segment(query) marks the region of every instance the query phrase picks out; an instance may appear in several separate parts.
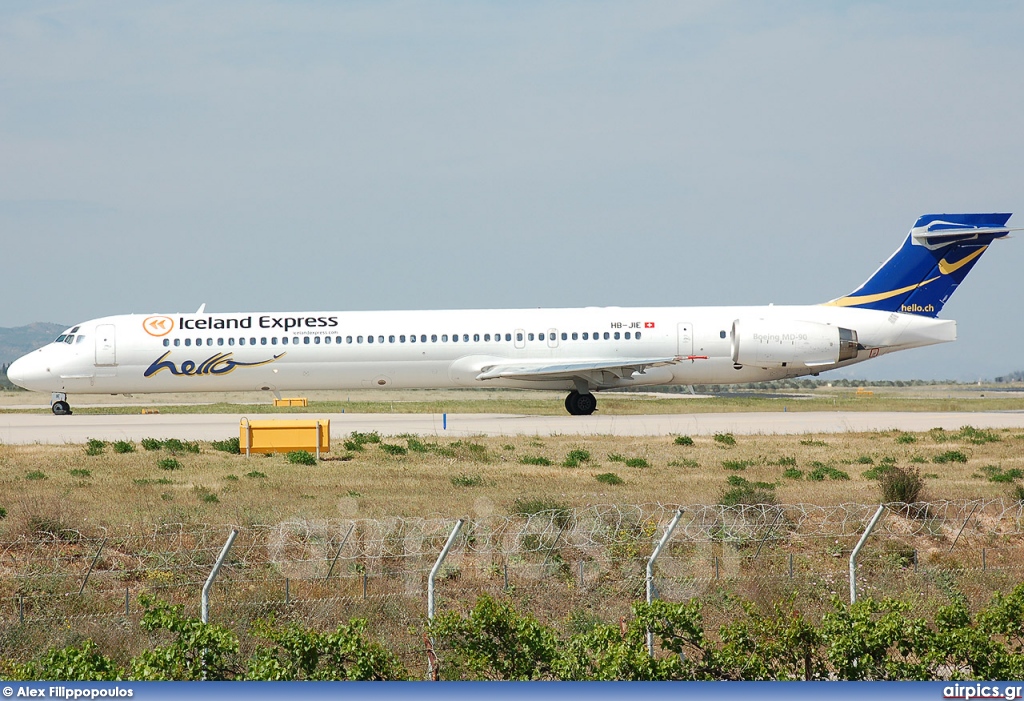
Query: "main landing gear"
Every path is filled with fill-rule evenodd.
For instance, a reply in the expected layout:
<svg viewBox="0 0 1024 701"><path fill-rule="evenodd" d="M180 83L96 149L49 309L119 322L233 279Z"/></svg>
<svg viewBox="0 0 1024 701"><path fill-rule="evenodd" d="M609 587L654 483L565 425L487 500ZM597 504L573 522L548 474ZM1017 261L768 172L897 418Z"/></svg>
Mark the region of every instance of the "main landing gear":
<svg viewBox="0 0 1024 701"><path fill-rule="evenodd" d="M567 397L565 401L565 407L571 415L589 415L593 414L597 407L597 401L594 395L588 392L582 393L574 389Z"/></svg>
<svg viewBox="0 0 1024 701"><path fill-rule="evenodd" d="M66 399L66 393L52 393L51 400L51 409L54 415L71 415L72 411L70 406Z"/></svg>

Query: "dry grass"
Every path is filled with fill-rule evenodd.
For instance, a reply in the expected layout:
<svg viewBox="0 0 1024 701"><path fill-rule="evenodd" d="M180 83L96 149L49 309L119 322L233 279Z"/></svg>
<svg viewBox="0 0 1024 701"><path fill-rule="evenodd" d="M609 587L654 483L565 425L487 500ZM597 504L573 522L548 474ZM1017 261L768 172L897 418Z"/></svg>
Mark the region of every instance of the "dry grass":
<svg viewBox="0 0 1024 701"><path fill-rule="evenodd" d="M515 499L544 499L575 507L603 503L717 503L731 477L774 484L778 502L828 504L847 502L873 503L881 498L877 481L861 474L888 461L905 468L918 467L926 479L924 498L934 500L1008 496L1015 485L990 481L986 466L996 465L1004 472L1024 466L1024 437L1008 430L994 433L1001 440L978 444L956 434L917 434L912 444L896 432L818 436L739 436L731 447L707 437L695 437L693 446L676 445L673 437L483 437L461 440L385 437L383 443L406 448L406 454L390 454L377 443L366 443L361 451L346 451L338 440L329 458L314 466L289 465L284 456L246 458L217 451L204 443L199 454L141 450L118 455L109 445L100 455L86 455L86 446L0 446L0 506L8 511L0 523L0 538L26 532L33 514L53 513L64 526L169 522L239 524L272 523L291 518L376 518L388 516L481 516L509 514ZM968 456L968 462L932 463L933 456L959 450ZM592 456L577 467L563 467L567 454L581 448ZM812 472L826 473L847 472L850 481L809 479ZM624 484L604 485L595 476L613 471ZM160 469L157 463L172 456L182 465L178 470ZM523 464L523 458L547 458L552 465ZM631 467L623 460L642 458L650 467ZM783 477L801 471L803 478Z"/></svg>

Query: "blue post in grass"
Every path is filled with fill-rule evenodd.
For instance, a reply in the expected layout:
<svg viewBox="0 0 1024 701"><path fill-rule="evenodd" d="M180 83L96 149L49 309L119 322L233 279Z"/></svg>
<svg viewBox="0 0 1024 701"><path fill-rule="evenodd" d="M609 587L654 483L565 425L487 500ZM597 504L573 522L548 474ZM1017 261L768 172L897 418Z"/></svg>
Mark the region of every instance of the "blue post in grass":
<svg viewBox="0 0 1024 701"><path fill-rule="evenodd" d="M442 424L443 430L446 430L447 426L447 415L445 412L442 416Z"/></svg>

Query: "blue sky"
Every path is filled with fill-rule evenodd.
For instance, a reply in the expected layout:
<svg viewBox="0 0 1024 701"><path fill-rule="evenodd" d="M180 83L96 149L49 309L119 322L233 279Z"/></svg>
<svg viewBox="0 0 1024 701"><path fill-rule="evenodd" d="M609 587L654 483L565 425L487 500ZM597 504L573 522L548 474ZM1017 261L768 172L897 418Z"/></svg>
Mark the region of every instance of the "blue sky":
<svg viewBox="0 0 1024 701"><path fill-rule="evenodd" d="M210 311L796 303L824 301L853 290L897 247L918 215L932 211L1019 211L1010 223L1022 226L1024 7L1016 3L454 2L249 2L6 2L0 8L0 233L3 240L0 327L47 320L68 323L112 313L192 311L205 301ZM976 379L1024 368L1024 331L1014 321L1024 244L1011 239L985 257L942 313L960 323L957 344L905 353L857 367L851 376Z"/></svg>

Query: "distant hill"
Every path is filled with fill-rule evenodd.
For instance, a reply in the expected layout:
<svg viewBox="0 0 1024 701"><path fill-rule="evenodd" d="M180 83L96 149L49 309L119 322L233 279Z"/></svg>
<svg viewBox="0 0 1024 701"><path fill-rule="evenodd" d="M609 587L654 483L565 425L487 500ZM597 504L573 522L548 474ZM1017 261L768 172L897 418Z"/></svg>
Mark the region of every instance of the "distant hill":
<svg viewBox="0 0 1024 701"><path fill-rule="evenodd" d="M19 357L53 341L68 326L57 324L40 322L13 328L0 328L0 365L8 365Z"/></svg>

